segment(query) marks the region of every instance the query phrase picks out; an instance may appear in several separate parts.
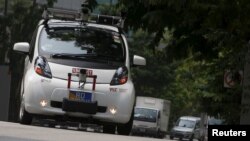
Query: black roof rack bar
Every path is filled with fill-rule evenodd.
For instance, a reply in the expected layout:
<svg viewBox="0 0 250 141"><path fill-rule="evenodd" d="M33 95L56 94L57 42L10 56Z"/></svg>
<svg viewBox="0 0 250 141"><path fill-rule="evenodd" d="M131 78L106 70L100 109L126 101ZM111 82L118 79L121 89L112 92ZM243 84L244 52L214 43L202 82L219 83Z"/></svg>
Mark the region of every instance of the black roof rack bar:
<svg viewBox="0 0 250 141"><path fill-rule="evenodd" d="M80 12L75 10L69 10L54 8L48 8L44 10L44 13L47 15L42 14L44 15L42 17L45 19L52 19L50 18L58 19L73 20L77 20L75 19L80 18Z"/></svg>

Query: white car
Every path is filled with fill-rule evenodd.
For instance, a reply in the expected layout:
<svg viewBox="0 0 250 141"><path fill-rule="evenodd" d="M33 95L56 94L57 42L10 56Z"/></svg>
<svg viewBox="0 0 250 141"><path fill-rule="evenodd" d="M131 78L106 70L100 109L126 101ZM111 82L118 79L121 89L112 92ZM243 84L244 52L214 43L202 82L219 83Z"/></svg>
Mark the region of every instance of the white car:
<svg viewBox="0 0 250 141"><path fill-rule="evenodd" d="M26 54L23 79L22 80L20 96L21 97L19 118L21 124L31 124L33 117L45 118L58 120L89 121L103 125L103 132L108 133L115 133L116 128L119 134L128 135L132 127L133 112L135 101L135 91L133 83L131 79L130 68L133 65L146 65L146 60L142 57L135 55L130 59L128 44L125 36L118 27L110 25L105 25L94 23L84 23L76 21L71 21L55 20L51 19L46 22L40 22L35 31L32 40L30 44L25 42L15 43L14 50ZM85 75L85 79L80 78Z"/></svg>

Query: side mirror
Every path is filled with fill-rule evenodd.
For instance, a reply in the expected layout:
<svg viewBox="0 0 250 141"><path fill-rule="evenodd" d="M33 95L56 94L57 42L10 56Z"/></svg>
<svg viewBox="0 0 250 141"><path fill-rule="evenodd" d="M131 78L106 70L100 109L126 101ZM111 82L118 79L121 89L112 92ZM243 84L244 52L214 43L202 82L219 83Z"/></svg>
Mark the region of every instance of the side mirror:
<svg viewBox="0 0 250 141"><path fill-rule="evenodd" d="M28 52L29 54L30 47L29 43L25 42L18 42L20 43L15 43L14 46L13 50L16 51L27 54Z"/></svg>
<svg viewBox="0 0 250 141"><path fill-rule="evenodd" d="M146 64L146 59L143 57L136 55L134 55L133 58L133 65L140 66L145 66Z"/></svg>

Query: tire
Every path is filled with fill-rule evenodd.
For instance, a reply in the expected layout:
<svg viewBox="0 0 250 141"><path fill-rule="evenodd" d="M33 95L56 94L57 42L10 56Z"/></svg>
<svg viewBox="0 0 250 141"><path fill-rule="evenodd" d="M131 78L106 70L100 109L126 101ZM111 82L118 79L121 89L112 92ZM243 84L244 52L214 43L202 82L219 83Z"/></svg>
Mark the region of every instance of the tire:
<svg viewBox="0 0 250 141"><path fill-rule="evenodd" d="M133 121L129 121L129 122L123 125L118 125L117 127L117 131L119 135L129 135L131 131L132 127L132 125Z"/></svg>
<svg viewBox="0 0 250 141"><path fill-rule="evenodd" d="M160 131L158 131L157 138L161 139L165 138L166 135L162 132Z"/></svg>
<svg viewBox="0 0 250 141"><path fill-rule="evenodd" d="M32 118L31 114L29 114L25 109L24 101L23 97L20 101L19 116L19 121L21 124L30 125L32 122Z"/></svg>
<svg viewBox="0 0 250 141"><path fill-rule="evenodd" d="M119 125L117 127L117 131L119 135L129 135L132 129L133 123L133 119L134 111L133 111L130 118L129 122L125 124Z"/></svg>
<svg viewBox="0 0 250 141"><path fill-rule="evenodd" d="M170 139L173 140L175 138L172 136L170 136Z"/></svg>
<svg viewBox="0 0 250 141"><path fill-rule="evenodd" d="M134 133L134 132L131 131L130 134L132 136L136 135Z"/></svg>
<svg viewBox="0 0 250 141"><path fill-rule="evenodd" d="M190 139L189 140L189 141L193 141L194 135L192 135Z"/></svg>
<svg viewBox="0 0 250 141"><path fill-rule="evenodd" d="M161 135L159 130L158 129L154 137L157 138L161 138Z"/></svg>
<svg viewBox="0 0 250 141"><path fill-rule="evenodd" d="M115 134L116 128L116 126L114 125L104 125L103 128L103 133L111 134Z"/></svg>

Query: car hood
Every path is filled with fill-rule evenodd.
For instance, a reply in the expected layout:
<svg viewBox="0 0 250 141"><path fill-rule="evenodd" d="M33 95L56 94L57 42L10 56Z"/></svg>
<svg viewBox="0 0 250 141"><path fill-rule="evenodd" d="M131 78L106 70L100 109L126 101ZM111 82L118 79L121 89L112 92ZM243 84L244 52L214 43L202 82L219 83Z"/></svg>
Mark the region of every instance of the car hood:
<svg viewBox="0 0 250 141"><path fill-rule="evenodd" d="M173 131L184 132L193 132L193 128L182 127L176 126L173 128Z"/></svg>
<svg viewBox="0 0 250 141"><path fill-rule="evenodd" d="M156 128L157 127L157 123L155 122L147 122L143 121L133 120L133 124L135 127L142 128Z"/></svg>
<svg viewBox="0 0 250 141"><path fill-rule="evenodd" d="M86 68L82 67L84 68L70 66L59 64L49 62L50 69L53 77L54 78L62 79L67 80L68 78L68 73L78 74L76 73L78 73L80 69L85 69L89 71L92 75L96 75L97 76L96 83L109 84L110 84L111 81L116 71L116 69L100 69ZM71 80L74 81L79 81L79 78L76 76L72 76ZM93 78L87 78L86 82L93 82Z"/></svg>

